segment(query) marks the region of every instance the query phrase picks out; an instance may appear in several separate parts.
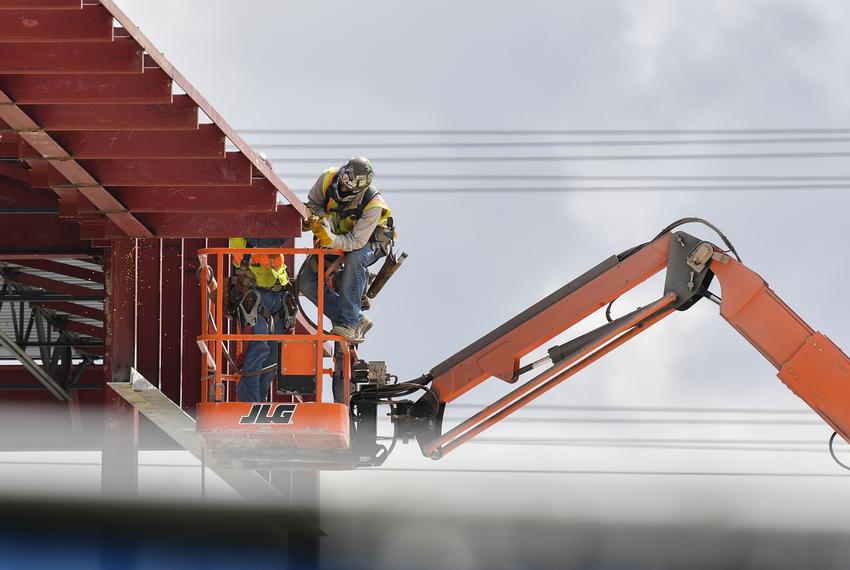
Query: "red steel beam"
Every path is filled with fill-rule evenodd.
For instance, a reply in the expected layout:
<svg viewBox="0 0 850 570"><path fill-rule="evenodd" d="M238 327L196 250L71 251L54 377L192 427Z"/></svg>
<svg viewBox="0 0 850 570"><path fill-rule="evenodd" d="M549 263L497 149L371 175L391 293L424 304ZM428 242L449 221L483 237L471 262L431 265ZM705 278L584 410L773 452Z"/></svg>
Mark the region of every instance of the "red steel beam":
<svg viewBox="0 0 850 570"><path fill-rule="evenodd" d="M197 90L168 60L116 4L113 0L100 0L102 4L124 28L128 30L133 37L159 65L198 105L203 112L220 128L225 135L248 159L284 196L292 205L298 215L305 218L308 214L307 208L301 201L276 174L269 163L262 160L256 152L252 149Z"/></svg>
<svg viewBox="0 0 850 570"><path fill-rule="evenodd" d="M17 106L6 94L0 91L0 118L12 127L21 131L21 138L45 157L55 169L59 171L71 184L80 185L79 191L100 210L127 235L135 237L151 237L151 233L99 184L97 180L77 162L71 158L65 150L45 132L31 129L39 129L38 125Z"/></svg>
<svg viewBox="0 0 850 570"><path fill-rule="evenodd" d="M155 239L138 240L136 295L137 293L136 324L137 335L136 344L136 368L146 379L155 385L159 385L160 369L160 305L161 289L160 276L161 254L161 240Z"/></svg>
<svg viewBox="0 0 850 570"><path fill-rule="evenodd" d="M79 220L80 234L81 238L87 240L100 240L105 239L107 220L101 218L99 219L85 219ZM115 234L120 234L120 230L115 229ZM99 247L108 247L108 245L102 245Z"/></svg>
<svg viewBox="0 0 850 570"><path fill-rule="evenodd" d="M71 277L99 284L104 284L104 276L102 272L93 270L83 267L55 261L42 259L22 259L15 262L16 264L25 266L31 268Z"/></svg>
<svg viewBox="0 0 850 570"><path fill-rule="evenodd" d="M33 305L40 306L45 308L94 320L104 321L104 311L96 308L65 301L44 301L46 302L33 303Z"/></svg>
<svg viewBox="0 0 850 570"><path fill-rule="evenodd" d="M257 180L250 186L190 187L174 186L152 187L114 187L109 190L129 210L135 213L154 212L269 212L275 209L277 191L267 180Z"/></svg>
<svg viewBox="0 0 850 570"><path fill-rule="evenodd" d="M73 73L92 74L143 73L143 52L133 39L118 39L109 43L24 43L8 44L0 43L0 74L66 74Z"/></svg>
<svg viewBox="0 0 850 570"><path fill-rule="evenodd" d="M183 129L192 130L199 129L197 107L187 95L175 95L171 104L122 104L100 105L77 104L59 105L21 105L22 110L44 129L49 131L110 130L174 130Z"/></svg>
<svg viewBox="0 0 850 570"><path fill-rule="evenodd" d="M274 212L237 212L215 213L208 212L190 213L159 213L137 214L138 218L152 229L155 235L159 237L225 237L237 235L248 235L256 237L293 237L301 234L300 217L292 207L286 206Z"/></svg>
<svg viewBox="0 0 850 570"><path fill-rule="evenodd" d="M206 239L184 239L183 256L183 314L182 333L183 356L181 371L181 386L180 405L186 412L194 417L196 406L200 399L200 381L202 356L196 345L196 339L200 332L201 320L202 316L200 307L201 301L201 291L198 276L199 262L196 252L206 246Z"/></svg>
<svg viewBox="0 0 850 570"><path fill-rule="evenodd" d="M227 153L225 159L199 159L179 160L157 159L129 160L79 160L80 165L105 186L157 186L174 185L197 186L214 186L251 185L251 163L240 153Z"/></svg>
<svg viewBox="0 0 850 570"><path fill-rule="evenodd" d="M74 254L74 258L82 254L86 254L90 256L95 253L89 243L80 239L80 227L75 223L62 220L55 216L33 215L0 216L0 228L14 227L16 231L3 231L0 243L0 257L4 258L23 255L30 257L44 255L52 257L67 254Z"/></svg>
<svg viewBox="0 0 850 570"><path fill-rule="evenodd" d="M224 136L215 125L204 124L198 130L164 131L79 131L53 132L52 137L75 158L84 159L166 159L189 158L210 159L225 158L225 143ZM23 149L21 156L28 158L31 153Z"/></svg>
<svg viewBox="0 0 850 570"><path fill-rule="evenodd" d="M160 390L173 401L179 405L180 399L180 380L182 357L182 317L183 281L182 248L183 240L179 239L162 239L160 318L161 327L160 350ZM196 350L197 344L187 347L187 351Z"/></svg>
<svg viewBox="0 0 850 570"><path fill-rule="evenodd" d="M0 177L4 177L16 182L19 182L28 186L32 186L32 176L31 171L26 168L20 163L0 162Z"/></svg>
<svg viewBox="0 0 850 570"><path fill-rule="evenodd" d="M111 382L120 381L129 381L130 367L134 364L135 346L135 317L136 301L135 294L136 258L135 239L114 239L104 261L104 271L106 275L108 295L105 301L105 348L104 371L106 380Z"/></svg>
<svg viewBox="0 0 850 570"><path fill-rule="evenodd" d="M141 74L95 75L0 75L0 89L18 104L36 105L57 104L167 104L172 102L172 81L162 70L148 70Z"/></svg>
<svg viewBox="0 0 850 570"><path fill-rule="evenodd" d="M40 212L51 213L58 211L59 205L56 195L48 190L30 188L10 183L0 179L0 213L36 213Z"/></svg>
<svg viewBox="0 0 850 570"><path fill-rule="evenodd" d="M83 335L99 338L104 338L105 334L104 328L72 320L67 320L65 323L65 328L70 331Z"/></svg>
<svg viewBox="0 0 850 570"><path fill-rule="evenodd" d="M76 298L85 299L98 300L104 298L104 290L89 288L26 273L14 273L6 276L7 280L23 285L40 288L46 291L72 296Z"/></svg>
<svg viewBox="0 0 850 570"><path fill-rule="evenodd" d="M83 0L5 0L3 4L0 4L0 10L81 10L83 6Z"/></svg>
<svg viewBox="0 0 850 570"><path fill-rule="evenodd" d="M0 11L0 42L83 42L94 41L109 42L113 40L113 22L111 13L101 5L89 5L78 11L64 11L56 13L49 11Z"/></svg>

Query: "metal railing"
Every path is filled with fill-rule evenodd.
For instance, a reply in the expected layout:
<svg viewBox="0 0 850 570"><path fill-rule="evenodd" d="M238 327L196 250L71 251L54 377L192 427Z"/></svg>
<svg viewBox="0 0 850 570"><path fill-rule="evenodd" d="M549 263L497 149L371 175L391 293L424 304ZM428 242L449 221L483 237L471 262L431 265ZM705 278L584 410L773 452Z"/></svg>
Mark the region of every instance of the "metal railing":
<svg viewBox="0 0 850 570"><path fill-rule="evenodd" d="M204 248L199 251L201 290L201 333L196 339L202 354L201 403L235 401L235 390L227 389L240 381L241 373L233 356L242 351L243 343L254 341L272 341L279 344L279 354L286 343L314 343L314 357L316 378L315 401L322 402L322 385L325 376L333 377L334 373L341 374L344 391L343 397L346 405L350 397L351 363L351 346L345 338L324 332L324 317L326 259L327 255L340 256L345 255L343 251L309 248ZM237 255L239 259L245 255L282 255L293 261L296 255L305 256L315 255L317 259L317 316L315 331L310 329L307 319L299 320L292 332L280 334L254 334L242 332L227 332L237 330L237 318L229 318L224 315L225 287L233 268L232 258ZM338 368L324 368L325 346L326 342L334 342L342 353L342 358ZM298 273L290 270L290 275ZM297 332L299 328L307 332Z"/></svg>

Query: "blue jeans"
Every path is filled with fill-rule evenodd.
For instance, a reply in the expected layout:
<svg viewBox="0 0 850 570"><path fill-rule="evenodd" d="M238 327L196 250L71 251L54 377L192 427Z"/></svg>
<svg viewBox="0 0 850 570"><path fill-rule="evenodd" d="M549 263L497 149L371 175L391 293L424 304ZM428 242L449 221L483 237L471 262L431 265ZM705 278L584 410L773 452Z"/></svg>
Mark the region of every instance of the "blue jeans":
<svg viewBox="0 0 850 570"><path fill-rule="evenodd" d="M268 401L270 385L277 372L275 368L259 375L243 375L247 372L255 372L276 362L279 343L272 341L249 341L245 351L242 369L243 374L237 388L237 395L240 402L255 402ZM260 295L260 303L268 312L274 314L280 311L283 307L284 291L273 292L265 289L256 288L255 292ZM274 330L270 332L268 319L260 313L258 308L257 320L252 329L252 334L282 334L284 330L284 323L282 318L274 318Z"/></svg>
<svg viewBox="0 0 850 570"><path fill-rule="evenodd" d="M324 294L324 314L336 325L346 325L355 327L363 316L361 309L361 299L364 293L367 282L367 268L385 255L379 245L373 242L369 242L360 249L346 253L344 266L339 285L339 292L334 292L325 285ZM318 300L317 273L310 266L301 273L301 279L298 284L299 290L304 296L318 306Z"/></svg>

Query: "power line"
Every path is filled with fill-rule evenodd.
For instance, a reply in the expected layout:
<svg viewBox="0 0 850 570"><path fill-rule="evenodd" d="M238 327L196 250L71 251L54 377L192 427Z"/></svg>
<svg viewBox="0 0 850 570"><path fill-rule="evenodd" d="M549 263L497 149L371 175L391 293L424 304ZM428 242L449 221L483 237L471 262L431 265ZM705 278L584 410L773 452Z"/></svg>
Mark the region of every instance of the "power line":
<svg viewBox="0 0 850 570"><path fill-rule="evenodd" d="M708 477L753 477L786 478L843 478L850 477L850 474L838 473L799 473L777 472L737 472L685 471L637 471L615 470L568 470L542 469L498 469L430 468L392 468L382 467L368 470L372 472L417 472L433 474L438 473L451 473L507 475L587 475L600 476L604 475L617 476L685 476Z"/></svg>
<svg viewBox="0 0 850 570"><path fill-rule="evenodd" d="M803 420L769 419L762 420L748 419L699 419L685 418L679 419L665 418L544 418L508 417L499 421L503 423L552 424L668 424L705 425L823 425L821 420ZM463 421L467 419L462 417L445 417L445 421Z"/></svg>
<svg viewBox="0 0 850 570"><path fill-rule="evenodd" d="M554 438L478 437L470 440L470 442L505 443L515 443L519 444L532 443L542 445L555 445L579 443L588 444L608 444L621 443L629 445L648 445L659 444L682 445L726 445L735 446L739 445L792 446L824 446L827 440L811 439L765 439L743 438L608 438Z"/></svg>
<svg viewBox="0 0 850 570"><path fill-rule="evenodd" d="M486 141L464 142L369 142L297 143L256 143L252 146L265 149L280 149L297 150L339 148L374 149L386 149L403 148L407 149L428 148L540 148L585 147L656 146L699 145L697 146L752 144L819 144L850 143L850 137L797 137L791 138L710 139L661 140L559 141L502 141L496 142Z"/></svg>
<svg viewBox="0 0 850 570"><path fill-rule="evenodd" d="M411 174L381 173L375 179L380 180L522 180L553 181L570 180L593 181L615 180L624 181L693 181L758 182L806 181L810 180L819 181L850 181L850 175L813 175L809 176L801 175L743 175L739 176L731 175L702 176L698 175L587 175L535 174L493 174L489 173L473 174ZM310 173L288 173L284 175L287 179L300 178L315 180L319 175L315 172Z"/></svg>
<svg viewBox="0 0 850 570"><path fill-rule="evenodd" d="M483 193L487 194L502 193L581 193L640 192L711 192L734 191L739 192L776 191L825 190L845 190L850 188L850 182L842 184L824 184L762 185L648 185L628 186L624 185L608 186L576 186L554 187L437 187L417 188L380 188L383 192L395 194L468 194Z"/></svg>
<svg viewBox="0 0 850 570"><path fill-rule="evenodd" d="M259 134L338 135L398 135L402 136L417 135L479 135L483 136L536 135L608 135L612 136L629 135L675 135L679 136L690 135L803 135L850 134L850 128L756 128L752 129L276 129L239 129L238 132L243 135Z"/></svg>
<svg viewBox="0 0 850 570"><path fill-rule="evenodd" d="M568 411L622 412L657 412L680 413L707 413L730 414L800 414L811 415L813 411L806 409L772 408L739 408L717 407L677 407L655 406L605 406L583 405L533 404L523 408L527 410ZM449 405L450 409L483 409L489 404L457 404L453 403Z"/></svg>
<svg viewBox="0 0 850 570"><path fill-rule="evenodd" d="M850 157L850 152L782 152L778 153L717 153L633 155L606 155L516 156L470 156L466 157L454 156L371 157L372 163L429 163L438 162L445 163L468 162L547 162L570 161L626 161L649 160L696 160L715 159L719 160L786 159L806 159L845 158ZM339 161L339 157L276 157L269 159L273 162L302 163L327 163L332 164Z"/></svg>
<svg viewBox="0 0 850 570"><path fill-rule="evenodd" d="M674 443L637 443L619 442L615 440L600 442L588 442L544 439L538 440L507 439L503 440L487 439L472 439L467 443L483 445L496 445L534 447L573 447L598 449L609 448L638 449L689 451L737 451L760 452L799 453L826 453L823 442L816 447L774 447L762 445L730 445L712 444L694 445Z"/></svg>

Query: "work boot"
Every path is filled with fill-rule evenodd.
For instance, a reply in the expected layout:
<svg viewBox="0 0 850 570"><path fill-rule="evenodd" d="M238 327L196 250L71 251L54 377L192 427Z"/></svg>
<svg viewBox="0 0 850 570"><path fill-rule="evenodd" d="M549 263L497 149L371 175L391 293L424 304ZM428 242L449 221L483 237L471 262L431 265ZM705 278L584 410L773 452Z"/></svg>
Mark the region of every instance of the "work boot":
<svg viewBox="0 0 850 570"><path fill-rule="evenodd" d="M337 335L342 337L350 342L358 340L358 338L356 335L355 328L350 325L342 324L335 324L330 331L330 335Z"/></svg>
<svg viewBox="0 0 850 570"><path fill-rule="evenodd" d="M373 323L371 319L364 314L355 328L355 334L358 339L363 339L368 331L373 327Z"/></svg>

